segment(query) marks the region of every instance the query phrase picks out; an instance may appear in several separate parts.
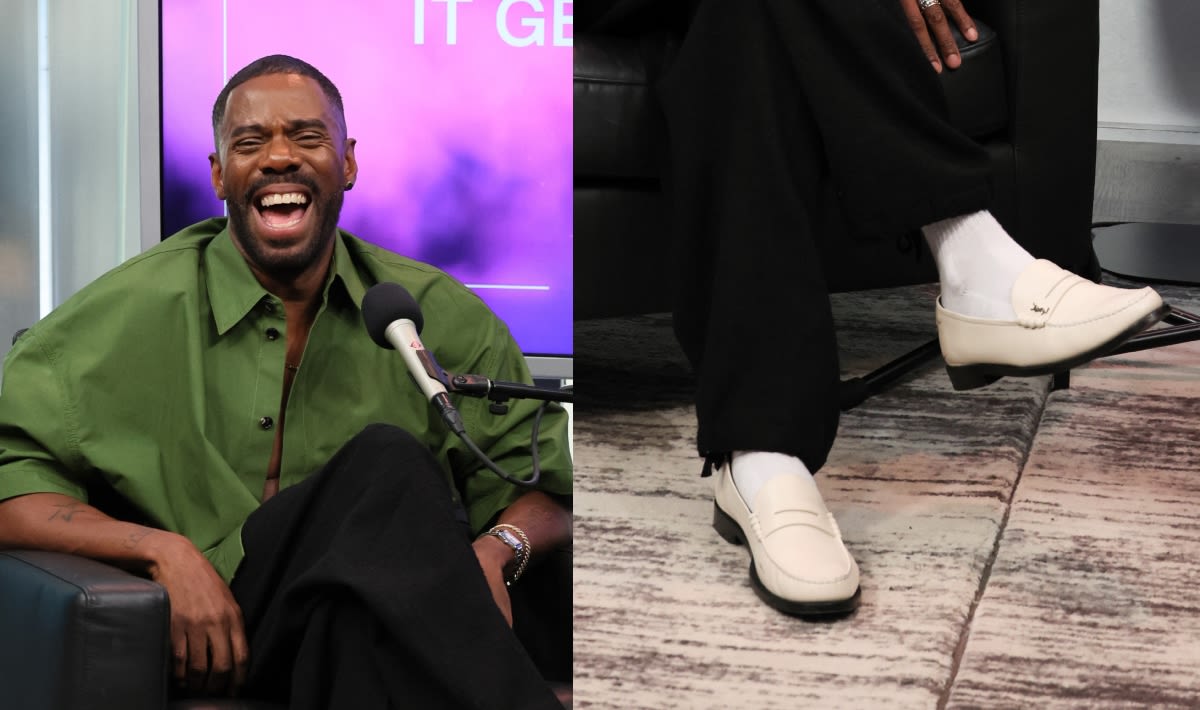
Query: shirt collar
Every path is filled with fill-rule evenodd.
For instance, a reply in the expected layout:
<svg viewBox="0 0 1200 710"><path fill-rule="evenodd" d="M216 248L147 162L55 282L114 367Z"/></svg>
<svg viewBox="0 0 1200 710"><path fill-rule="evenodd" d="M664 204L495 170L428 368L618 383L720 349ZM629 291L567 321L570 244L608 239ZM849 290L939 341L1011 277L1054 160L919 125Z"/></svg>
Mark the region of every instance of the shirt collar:
<svg viewBox="0 0 1200 710"><path fill-rule="evenodd" d="M257 305L270 295L258 282L241 253L234 244L226 225L213 239L206 250L206 282L209 300L218 334L223 335L241 320ZM366 290L344 241L344 233L339 229L335 244L333 268L324 288L324 298L328 300L332 284L336 281L341 282L355 309L359 309Z"/></svg>
<svg viewBox="0 0 1200 710"><path fill-rule="evenodd" d="M361 277L346 245L349 235L339 229L334 251L333 280L340 280L351 300L355 309L360 309L366 290ZM327 298L329 284L327 284Z"/></svg>

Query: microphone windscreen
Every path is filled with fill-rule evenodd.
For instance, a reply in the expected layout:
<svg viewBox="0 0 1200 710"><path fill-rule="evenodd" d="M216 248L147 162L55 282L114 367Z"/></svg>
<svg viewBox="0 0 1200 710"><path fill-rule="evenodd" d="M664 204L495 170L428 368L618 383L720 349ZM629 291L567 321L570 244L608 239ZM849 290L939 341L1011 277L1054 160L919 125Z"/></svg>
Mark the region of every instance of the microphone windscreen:
<svg viewBox="0 0 1200 710"><path fill-rule="evenodd" d="M368 289L362 301L362 311L366 330L375 343L386 349L391 349L392 345L386 340L385 333L389 325L396 320L405 319L412 321L419 335L423 327L423 317L417 303L411 294L401 285L389 282L381 282Z"/></svg>

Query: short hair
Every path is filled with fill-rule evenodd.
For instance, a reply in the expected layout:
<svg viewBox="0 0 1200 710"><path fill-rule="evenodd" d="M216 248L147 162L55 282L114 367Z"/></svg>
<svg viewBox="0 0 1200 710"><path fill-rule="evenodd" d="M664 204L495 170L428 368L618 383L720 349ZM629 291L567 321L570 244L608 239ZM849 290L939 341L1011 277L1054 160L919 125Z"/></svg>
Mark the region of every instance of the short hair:
<svg viewBox="0 0 1200 710"><path fill-rule="evenodd" d="M345 119L342 97L336 86L322 73L309 63L289 55L277 54L263 57L254 61L237 72L226 84L217 97L212 110L212 119L214 142L218 150L220 146L220 129L229 95L236 88L247 81L262 76L277 74L295 74L311 78L318 83L326 97L336 109L338 118L345 130Z"/></svg>

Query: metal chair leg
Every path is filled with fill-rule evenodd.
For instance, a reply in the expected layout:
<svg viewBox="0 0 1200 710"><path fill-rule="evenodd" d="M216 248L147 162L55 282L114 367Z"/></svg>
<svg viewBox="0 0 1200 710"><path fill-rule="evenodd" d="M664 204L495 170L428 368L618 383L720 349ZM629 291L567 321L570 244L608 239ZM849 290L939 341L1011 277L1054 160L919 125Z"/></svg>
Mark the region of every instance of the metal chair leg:
<svg viewBox="0 0 1200 710"><path fill-rule="evenodd" d="M940 354L939 344L936 338L864 376L843 380L839 393L841 411L849 411L867 399L886 390L907 374L931 361ZM1152 328L1131 338L1113 352L1114 355L1200 340L1200 316L1178 308L1172 307L1163 320L1168 326ZM1070 388L1070 371L1053 374L1051 392Z"/></svg>

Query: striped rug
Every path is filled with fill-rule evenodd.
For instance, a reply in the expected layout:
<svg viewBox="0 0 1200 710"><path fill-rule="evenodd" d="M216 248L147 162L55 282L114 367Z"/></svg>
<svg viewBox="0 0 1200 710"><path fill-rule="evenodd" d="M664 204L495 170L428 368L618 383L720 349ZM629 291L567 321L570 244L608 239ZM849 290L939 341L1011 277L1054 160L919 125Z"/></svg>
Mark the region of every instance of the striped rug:
<svg viewBox="0 0 1200 710"><path fill-rule="evenodd" d="M818 482L862 571L863 605L851 618L825 623L804 622L778 613L760 603L748 584L746 549L725 544L712 528L711 479L701 479L695 450L690 378L665 314L576 323L575 702L579 708L685 708L1200 707L1200 592L1200 451L1200 343L1104 359L1074 372L1070 389L1051 392L1049 378L1010 379L971 393L953 393L939 360L844 416L837 444ZM834 300L845 375L861 374L935 335L929 286L835 295ZM1200 291L1162 289L1169 301L1200 311Z"/></svg>

